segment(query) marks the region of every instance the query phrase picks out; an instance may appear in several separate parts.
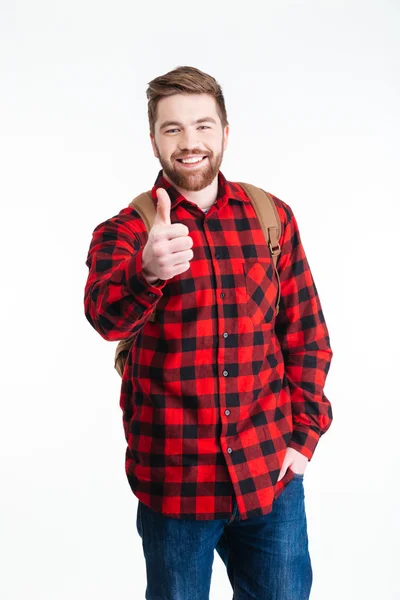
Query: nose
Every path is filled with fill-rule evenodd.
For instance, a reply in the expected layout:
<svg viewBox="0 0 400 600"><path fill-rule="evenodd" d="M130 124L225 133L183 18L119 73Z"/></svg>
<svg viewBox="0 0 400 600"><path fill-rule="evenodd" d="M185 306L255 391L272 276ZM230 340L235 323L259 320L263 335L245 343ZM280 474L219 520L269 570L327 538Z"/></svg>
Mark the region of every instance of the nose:
<svg viewBox="0 0 400 600"><path fill-rule="evenodd" d="M198 136L197 131L192 130L188 129L182 132L180 136L178 147L181 152L196 151L201 151L201 146L198 140Z"/></svg>

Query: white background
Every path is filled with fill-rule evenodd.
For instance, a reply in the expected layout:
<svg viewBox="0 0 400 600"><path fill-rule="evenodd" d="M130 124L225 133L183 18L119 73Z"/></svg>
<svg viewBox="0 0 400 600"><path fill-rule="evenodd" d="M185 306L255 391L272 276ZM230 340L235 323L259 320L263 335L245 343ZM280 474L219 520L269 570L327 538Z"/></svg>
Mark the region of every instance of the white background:
<svg viewBox="0 0 400 600"><path fill-rule="evenodd" d="M137 498L131 493L124 469L125 441L119 404L120 378L112 365L116 344L103 341L84 317L83 292L87 276L86 257L94 226L119 212L136 194L151 188L161 166L151 151L145 91L148 81L181 65L192 65L214 76L223 88L231 134L221 169L228 180L249 182L267 189L292 206L318 289L334 353L325 391L333 406L334 421L307 468L305 486L310 551L314 573L311 600L399 600L398 568L400 543L398 480L399 474L399 180L399 4L395 1L341 1L187 2L79 1L1 1L1 197L1 349L3 353L1 384L0 596L3 600L144 599L145 563L136 526ZM215 553L210 600L231 600L232 592L223 563Z"/></svg>

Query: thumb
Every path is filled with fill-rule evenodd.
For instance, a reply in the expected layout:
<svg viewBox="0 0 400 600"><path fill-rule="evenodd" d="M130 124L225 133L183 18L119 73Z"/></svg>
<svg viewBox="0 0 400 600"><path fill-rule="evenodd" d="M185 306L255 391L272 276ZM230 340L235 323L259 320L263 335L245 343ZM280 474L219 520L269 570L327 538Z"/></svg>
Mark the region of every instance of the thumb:
<svg viewBox="0 0 400 600"><path fill-rule="evenodd" d="M171 209L171 201L169 196L167 192L164 188L158 188L156 191L158 200L157 204L157 208L156 215L154 220L154 224L171 225L171 219L170 215Z"/></svg>

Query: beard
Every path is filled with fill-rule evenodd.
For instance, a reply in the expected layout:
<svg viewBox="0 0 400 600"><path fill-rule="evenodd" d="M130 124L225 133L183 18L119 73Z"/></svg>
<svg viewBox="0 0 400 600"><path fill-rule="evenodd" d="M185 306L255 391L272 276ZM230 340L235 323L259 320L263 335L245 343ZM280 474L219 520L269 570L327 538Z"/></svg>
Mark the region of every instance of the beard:
<svg viewBox="0 0 400 600"><path fill-rule="evenodd" d="M168 160L162 156L157 145L158 158L165 174L174 185L182 189L189 191L199 191L210 185L218 174L222 161L224 152L222 141L220 153L212 154L208 152L187 152L188 155L208 156L204 160L202 164L192 170L186 169L176 159Z"/></svg>

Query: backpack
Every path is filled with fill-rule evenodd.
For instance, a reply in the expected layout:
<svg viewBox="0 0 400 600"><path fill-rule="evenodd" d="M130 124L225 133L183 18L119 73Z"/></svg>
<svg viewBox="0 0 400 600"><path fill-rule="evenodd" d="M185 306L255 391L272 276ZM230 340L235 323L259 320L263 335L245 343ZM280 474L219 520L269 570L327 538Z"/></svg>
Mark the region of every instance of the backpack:
<svg viewBox="0 0 400 600"><path fill-rule="evenodd" d="M278 283L278 293L276 305L276 315L278 314L280 297L280 280L276 265L278 257L281 251L279 241L281 234L281 224L278 212L275 204L269 193L264 190L249 183L237 182L244 190L246 194L251 200L265 237L266 242L270 250ZM156 214L156 210L150 190L139 195L132 200L129 205L135 209L140 215L146 226L147 232L151 229ZM127 357L131 346L138 334L136 331L130 338L119 341L115 353L114 366L120 376L122 377ZM156 309L155 307L149 318L152 323L156 320Z"/></svg>

